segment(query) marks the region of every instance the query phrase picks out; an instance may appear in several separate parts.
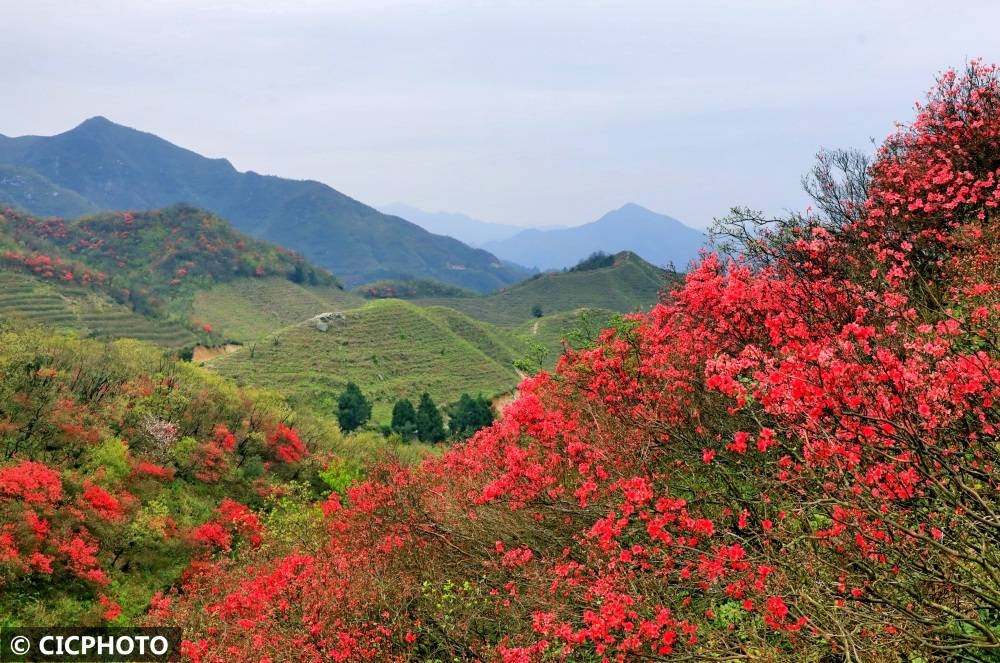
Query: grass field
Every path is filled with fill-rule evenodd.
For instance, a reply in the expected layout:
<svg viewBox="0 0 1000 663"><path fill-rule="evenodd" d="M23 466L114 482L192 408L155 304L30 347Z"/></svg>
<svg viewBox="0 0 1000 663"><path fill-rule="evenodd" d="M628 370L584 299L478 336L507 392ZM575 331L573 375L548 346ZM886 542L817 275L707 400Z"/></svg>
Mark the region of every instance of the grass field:
<svg viewBox="0 0 1000 663"><path fill-rule="evenodd" d="M0 316L19 317L52 329L72 329L86 336L113 338L129 337L151 342L170 348L177 348L194 344L195 336L180 324L168 321L153 320L139 315L99 294L81 287L57 286L26 275L0 270Z"/></svg>
<svg viewBox="0 0 1000 663"><path fill-rule="evenodd" d="M615 265L606 268L577 272L546 273L519 283L501 292L481 297L448 297L417 299L416 304L446 306L462 312L471 317L497 325L510 328L523 326L526 321L532 319L534 306L540 306L544 317L551 314L571 312L583 308L605 309L610 311L625 312L648 308L656 302L659 292L668 285L668 273L646 262L633 253L625 252L615 255Z"/></svg>
<svg viewBox="0 0 1000 663"><path fill-rule="evenodd" d="M295 404L328 415L335 411L337 398L348 380L358 383L375 404L374 421L387 424L392 404L399 398L417 399L424 390L430 393L440 406L455 400L464 392L492 397L515 388L520 376L512 364L528 347L520 337L452 310L436 307L425 308L400 300L377 300L345 312L345 319L336 322L324 333L304 321L238 350L205 363L209 368L238 382L274 390L288 396Z"/></svg>
<svg viewBox="0 0 1000 663"><path fill-rule="evenodd" d="M358 296L334 287L315 287L296 284L284 278L245 279L217 285L195 293L191 313L192 319L209 324L231 340L242 342L252 341L270 333L328 311L337 311L360 306L366 301Z"/></svg>
<svg viewBox="0 0 1000 663"><path fill-rule="evenodd" d="M610 320L619 313L606 309L582 308L574 311L560 312L527 322L513 329L511 333L524 340L529 344L529 350L526 354L534 355L533 346L541 346L546 351L540 365L547 369L552 369L564 350L564 339L572 348L579 348L583 343L595 339L601 329L607 327Z"/></svg>

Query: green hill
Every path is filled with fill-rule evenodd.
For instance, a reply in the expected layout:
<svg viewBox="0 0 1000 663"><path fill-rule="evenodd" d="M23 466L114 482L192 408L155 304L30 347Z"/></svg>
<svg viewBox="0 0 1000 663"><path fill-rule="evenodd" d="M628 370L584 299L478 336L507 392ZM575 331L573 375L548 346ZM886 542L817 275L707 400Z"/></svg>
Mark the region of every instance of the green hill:
<svg viewBox="0 0 1000 663"><path fill-rule="evenodd" d="M375 421L387 422L392 402L401 397L415 398L427 390L440 405L456 399L464 392L494 396L512 389L520 379L512 363L527 349L521 338L450 309L437 307L424 308L399 300L376 300L344 313L342 320L334 320L327 332L321 332L311 322L302 322L238 351L209 361L207 367L239 383L275 390L288 396L296 404L327 415L334 411L337 396L348 381L356 382L375 403Z"/></svg>
<svg viewBox="0 0 1000 663"><path fill-rule="evenodd" d="M532 319L534 306L540 306L543 316L586 308L603 309L614 312L629 312L650 307L657 301L659 293L667 286L673 275L652 265L630 251L615 254L612 266L580 271L542 273L492 295L473 297L440 297L417 299L416 304L445 306L458 310L474 318L505 327L517 327Z"/></svg>
<svg viewBox="0 0 1000 663"><path fill-rule="evenodd" d="M190 206L176 206L165 209L130 213L104 213L68 220L55 217L40 218L9 208L0 213L0 275L4 276L5 294L0 309L7 316L20 315L47 325L77 329L85 334L114 337L133 336L173 347L230 339L243 340L252 321L267 320L267 298L253 299L255 292L275 291L271 301L298 302L300 309L263 325L259 331L268 331L316 313L308 299L326 302L355 301L354 297L341 290L334 277L286 249L246 237L219 218ZM219 292L230 292L234 301L255 302L256 308L226 306ZM203 291L214 291L217 308L194 304Z"/></svg>
<svg viewBox="0 0 1000 663"><path fill-rule="evenodd" d="M283 278L262 278L223 283L194 293L191 317L224 331L227 339L243 342L250 341L322 313L360 306L364 301L360 296L336 288L311 286L307 284L297 284Z"/></svg>
<svg viewBox="0 0 1000 663"><path fill-rule="evenodd" d="M292 248L317 264L336 273L351 286L383 278L429 277L485 293L522 279L528 271L505 264L485 250L474 249L451 237L433 234L399 217L386 215L319 182L293 180L238 171L226 159L210 159L170 143L154 135L115 124L102 117L94 117L71 130L55 136L0 137L0 163L27 169L58 187L75 192L96 209L115 210L156 208L184 202L205 208L227 219L242 232ZM14 199L31 210L41 212L33 199Z"/></svg>

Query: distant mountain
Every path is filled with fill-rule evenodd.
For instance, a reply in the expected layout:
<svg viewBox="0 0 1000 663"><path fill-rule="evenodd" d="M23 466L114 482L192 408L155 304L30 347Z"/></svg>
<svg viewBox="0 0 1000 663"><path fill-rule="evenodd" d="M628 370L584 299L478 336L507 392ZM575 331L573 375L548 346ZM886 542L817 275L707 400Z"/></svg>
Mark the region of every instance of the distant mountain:
<svg viewBox="0 0 1000 663"><path fill-rule="evenodd" d="M95 209L110 210L159 208L182 202L206 208L230 221L238 230L294 249L352 286L381 278L428 277L487 293L525 277L525 271L506 265L486 251L470 247L455 239L432 234L409 221L382 213L319 182L292 180L238 171L226 159L210 159L170 143L154 135L121 126L97 116L67 132L53 136L0 137L0 164L19 167L19 173L39 188L48 180L51 190L13 198L9 201L36 213L49 213L51 200L70 190ZM9 185L0 192L13 191Z"/></svg>
<svg viewBox="0 0 1000 663"><path fill-rule="evenodd" d="M480 246L487 242L505 240L521 232L525 228L516 226L485 222L457 212L428 212L399 202L378 207L381 212L400 217L412 222L435 234L448 235L474 246Z"/></svg>
<svg viewBox="0 0 1000 663"><path fill-rule="evenodd" d="M572 266L593 252L600 251L611 253L632 251L651 263L662 266L672 262L677 269L683 270L689 261L697 257L698 251L706 240L704 234L671 217L659 214L635 204L630 203L617 210L611 211L592 223L564 229L546 230L525 230L506 240L487 242L482 246L501 258L523 265L544 269L559 269Z"/></svg>

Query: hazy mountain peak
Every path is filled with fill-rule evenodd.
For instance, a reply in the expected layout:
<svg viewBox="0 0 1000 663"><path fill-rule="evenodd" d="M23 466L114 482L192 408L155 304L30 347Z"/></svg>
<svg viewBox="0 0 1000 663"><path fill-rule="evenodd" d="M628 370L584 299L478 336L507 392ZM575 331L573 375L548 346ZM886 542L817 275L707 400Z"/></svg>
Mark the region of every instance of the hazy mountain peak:
<svg viewBox="0 0 1000 663"><path fill-rule="evenodd" d="M97 115L89 118L80 123L75 129L95 128L113 126L120 126L110 120L106 117L101 115Z"/></svg>
<svg viewBox="0 0 1000 663"><path fill-rule="evenodd" d="M601 251L613 254L628 250L656 265L663 266L670 263L681 269L697 256L706 239L703 233L686 225L672 217L658 213L634 203L627 203L620 208L608 212L595 221L575 227L553 230L528 230L505 240L486 243L484 247L500 257L513 262L545 269L557 269L570 267L594 252Z"/></svg>
<svg viewBox="0 0 1000 663"><path fill-rule="evenodd" d="M462 213L445 211L429 212L401 202L395 202L378 207L381 212L397 216L416 224L433 233L450 236L477 247L487 242L510 238L522 230L521 227L483 221Z"/></svg>

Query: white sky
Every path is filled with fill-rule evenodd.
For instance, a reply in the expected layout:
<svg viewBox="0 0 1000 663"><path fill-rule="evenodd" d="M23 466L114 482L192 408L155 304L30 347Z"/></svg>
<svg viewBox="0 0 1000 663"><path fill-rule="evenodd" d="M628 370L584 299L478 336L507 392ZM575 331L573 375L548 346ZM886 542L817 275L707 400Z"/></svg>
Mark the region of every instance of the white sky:
<svg viewBox="0 0 1000 663"><path fill-rule="evenodd" d="M227 156L239 169L322 181L371 205L400 200L428 210L460 211L485 220L519 225L580 224L631 201L701 227L739 203L775 212L806 205L798 183L818 147L867 147L869 137L884 138L896 120L907 120L937 71L977 56L1000 61L1000 2L802 2L721 0L692 2L476 2L464 0L430 2L151 0L0 0L1 134L57 134L96 114L150 132L211 157Z"/></svg>

